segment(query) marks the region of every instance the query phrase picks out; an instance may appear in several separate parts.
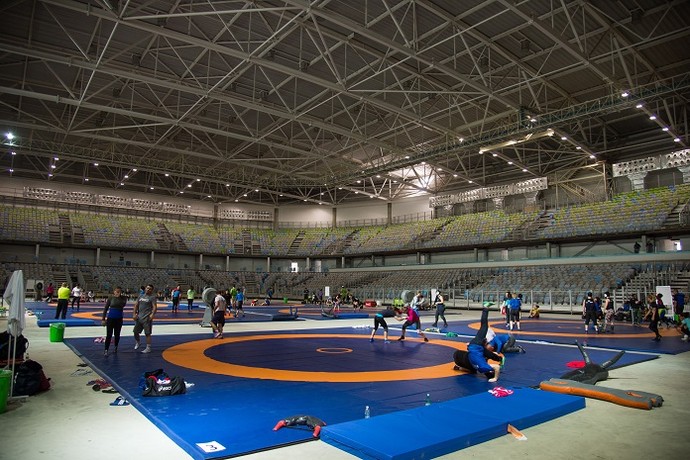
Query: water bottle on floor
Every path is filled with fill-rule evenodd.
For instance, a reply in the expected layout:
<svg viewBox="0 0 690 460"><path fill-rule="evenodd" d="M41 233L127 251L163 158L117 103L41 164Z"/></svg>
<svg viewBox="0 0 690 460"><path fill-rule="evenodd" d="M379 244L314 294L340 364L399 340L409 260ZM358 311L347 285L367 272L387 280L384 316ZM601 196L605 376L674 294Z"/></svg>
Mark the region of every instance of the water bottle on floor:
<svg viewBox="0 0 690 460"><path fill-rule="evenodd" d="M366 419L370 418L370 408L367 404L367 406L365 406L364 417Z"/></svg>
<svg viewBox="0 0 690 460"><path fill-rule="evenodd" d="M431 404L431 400L430 395L428 392L426 395L425 402L425 406L430 406Z"/></svg>

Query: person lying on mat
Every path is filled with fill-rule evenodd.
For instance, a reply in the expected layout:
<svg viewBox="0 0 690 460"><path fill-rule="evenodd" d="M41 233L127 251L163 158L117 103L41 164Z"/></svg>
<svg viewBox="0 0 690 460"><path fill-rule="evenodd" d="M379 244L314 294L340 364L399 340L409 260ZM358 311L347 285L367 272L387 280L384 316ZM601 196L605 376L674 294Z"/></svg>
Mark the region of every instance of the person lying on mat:
<svg viewBox="0 0 690 460"><path fill-rule="evenodd" d="M489 311L489 307L495 304L491 302L484 302L480 325L478 332L469 344L466 351L456 350L454 354L455 370L462 368L473 373L481 373L485 375L490 383L497 382L500 371L500 365L496 364L489 364L487 359L491 359L495 361L502 362L503 358L487 348L488 315Z"/></svg>

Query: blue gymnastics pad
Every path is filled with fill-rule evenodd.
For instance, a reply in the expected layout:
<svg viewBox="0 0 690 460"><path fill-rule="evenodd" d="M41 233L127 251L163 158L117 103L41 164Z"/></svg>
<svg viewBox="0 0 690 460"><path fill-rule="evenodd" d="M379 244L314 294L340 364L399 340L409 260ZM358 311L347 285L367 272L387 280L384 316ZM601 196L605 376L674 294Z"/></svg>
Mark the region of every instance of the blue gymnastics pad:
<svg viewBox="0 0 690 460"><path fill-rule="evenodd" d="M521 388L515 389L513 395L497 398L486 392L440 403L376 417L351 421L324 427L321 432L321 440L363 459L407 460L437 457L505 435L509 424L522 429L565 415L585 407L584 398L569 396L565 398L553 398L552 394L538 390ZM394 436L393 433L404 433L401 427L413 428L415 436Z"/></svg>

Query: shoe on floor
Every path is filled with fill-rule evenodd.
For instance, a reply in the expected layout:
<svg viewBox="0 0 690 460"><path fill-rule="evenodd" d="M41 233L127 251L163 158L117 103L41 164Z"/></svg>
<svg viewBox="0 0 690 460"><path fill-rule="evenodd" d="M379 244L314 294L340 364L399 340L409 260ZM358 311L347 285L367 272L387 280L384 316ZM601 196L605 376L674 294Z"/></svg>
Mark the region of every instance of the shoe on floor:
<svg viewBox="0 0 690 460"><path fill-rule="evenodd" d="M402 336L398 338L397 341L403 341L406 339Z"/></svg>
<svg viewBox="0 0 690 460"><path fill-rule="evenodd" d="M424 342L429 342L429 339L426 337L424 337Z"/></svg>
<svg viewBox="0 0 690 460"><path fill-rule="evenodd" d="M104 357L107 357L108 355L108 350L105 350L104 353Z"/></svg>
<svg viewBox="0 0 690 460"><path fill-rule="evenodd" d="M145 354L150 353L152 352L151 348L147 346L141 353Z"/></svg>
<svg viewBox="0 0 690 460"><path fill-rule="evenodd" d="M140 345L139 341L138 343L137 341L134 346L134 350L135 350L139 349Z"/></svg>

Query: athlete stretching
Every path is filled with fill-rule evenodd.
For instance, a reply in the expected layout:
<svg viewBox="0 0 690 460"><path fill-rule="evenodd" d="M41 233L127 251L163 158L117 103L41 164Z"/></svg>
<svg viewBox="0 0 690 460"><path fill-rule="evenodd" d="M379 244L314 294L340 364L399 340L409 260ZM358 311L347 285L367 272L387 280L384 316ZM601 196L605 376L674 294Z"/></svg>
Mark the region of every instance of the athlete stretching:
<svg viewBox="0 0 690 460"><path fill-rule="evenodd" d="M487 348L487 343L486 336L488 329L488 321L489 307L495 304L488 302L484 302L484 306L481 318L480 327L476 335L468 345L467 351L455 350L454 357L455 365L454 369L458 370L462 368L473 373L483 373L487 378L489 382L497 382L500 371L500 365L496 364L488 364L487 358L501 363L502 357Z"/></svg>

